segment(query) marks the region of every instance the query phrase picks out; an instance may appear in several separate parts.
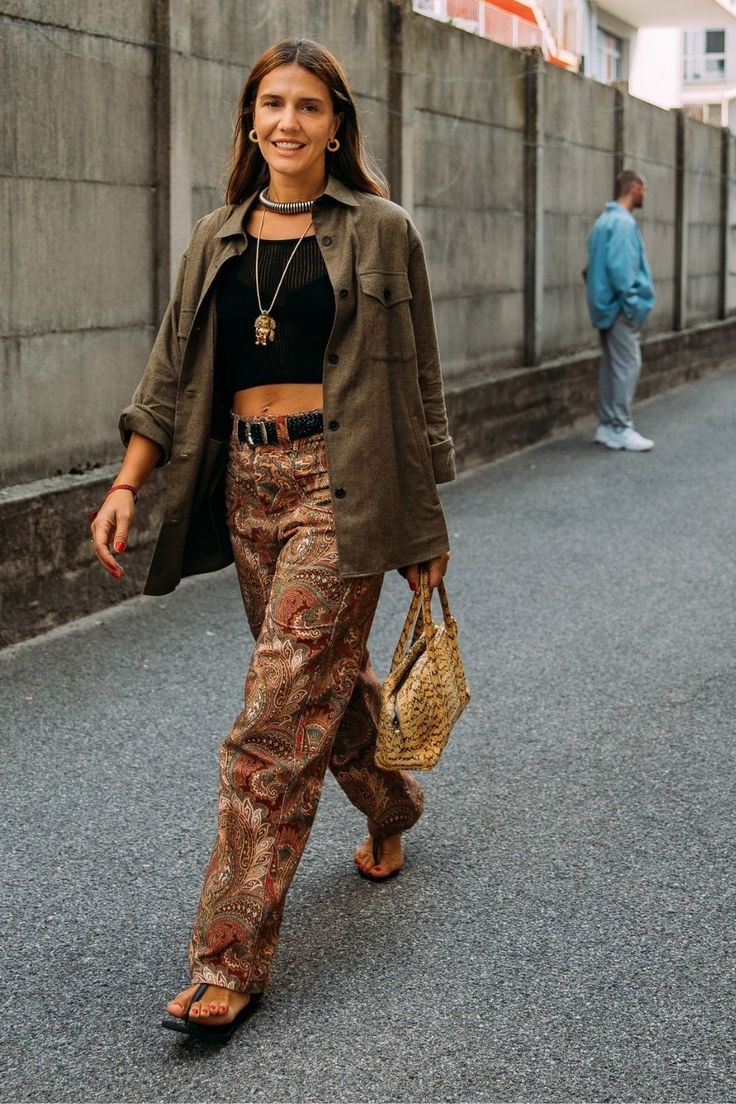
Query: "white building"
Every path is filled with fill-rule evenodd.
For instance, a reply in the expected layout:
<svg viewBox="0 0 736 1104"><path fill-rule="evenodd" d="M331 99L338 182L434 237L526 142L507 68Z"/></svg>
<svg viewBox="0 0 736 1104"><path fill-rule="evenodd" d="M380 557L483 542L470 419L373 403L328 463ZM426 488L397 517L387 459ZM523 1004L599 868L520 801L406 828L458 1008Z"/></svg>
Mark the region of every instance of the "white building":
<svg viewBox="0 0 736 1104"><path fill-rule="evenodd" d="M717 126L727 126L736 132L736 21L728 17L719 19L717 14L711 23L697 27L673 28L653 28L641 33L629 86L632 94L665 107L685 107L695 117Z"/></svg>

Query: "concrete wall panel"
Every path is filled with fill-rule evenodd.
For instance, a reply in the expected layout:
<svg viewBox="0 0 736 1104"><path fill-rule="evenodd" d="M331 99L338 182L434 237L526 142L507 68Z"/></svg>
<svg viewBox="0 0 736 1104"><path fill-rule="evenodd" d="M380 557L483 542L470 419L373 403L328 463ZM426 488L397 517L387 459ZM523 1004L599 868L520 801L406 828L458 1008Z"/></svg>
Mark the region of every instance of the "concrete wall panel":
<svg viewBox="0 0 736 1104"><path fill-rule="evenodd" d="M685 148L686 165L685 186L687 221L687 319L689 323L715 318L718 314L719 274L721 236L720 221L721 189L720 176L720 130L691 119L685 119Z"/></svg>
<svg viewBox="0 0 736 1104"><path fill-rule="evenodd" d="M414 204L418 206L446 207L451 210L488 210L514 212L523 212L523 193L520 187L524 170L524 154L523 137L518 133L472 121L449 118L423 110L415 112L413 151L415 164L414 181Z"/></svg>
<svg viewBox="0 0 736 1104"><path fill-rule="evenodd" d="M116 427L118 413L128 402L148 357L154 332L152 327L131 327L122 329L43 334L36 337L11 338L0 341L0 392L4 396L0 409L0 437L4 443L0 457L0 486L68 471L72 468L84 470L120 457L121 449Z"/></svg>
<svg viewBox="0 0 736 1104"><path fill-rule="evenodd" d="M411 21L412 62L409 67L413 112L413 214L424 238L433 286L445 375L450 383L477 372L497 372L521 361L523 344L524 224L524 56L415 15ZM440 66L431 61L441 56Z"/></svg>
<svg viewBox="0 0 736 1104"><path fill-rule="evenodd" d="M524 91L525 57L520 53L417 14L411 20L414 61L411 70L412 95L416 107L450 117L455 117L523 132L525 124L525 95Z"/></svg>
<svg viewBox="0 0 736 1104"><path fill-rule="evenodd" d="M69 0L1 0L0 14L40 24L36 33L40 37L47 35L50 26L58 26L115 38L131 40L144 45L150 44L152 37L152 14L153 0Z"/></svg>
<svg viewBox="0 0 736 1104"><path fill-rule="evenodd" d="M520 214L475 210L448 210L429 208L418 208L416 220L422 235L431 276L434 297L453 296L460 294L477 295L484 291L523 294L523 220Z"/></svg>
<svg viewBox="0 0 736 1104"><path fill-rule="evenodd" d="M613 150L615 133L615 93L613 89L590 79L552 66L546 66L544 70L544 123L547 144L564 143L572 147L592 147L604 150Z"/></svg>
<svg viewBox="0 0 736 1104"><path fill-rule="evenodd" d="M149 188L117 187L113 185L19 179L3 181L0 187L4 208L12 213L9 230L10 250L13 262L7 305L7 332L25 334L152 323L153 306L151 268L153 197Z"/></svg>
<svg viewBox="0 0 736 1104"><path fill-rule="evenodd" d="M461 385L465 380L481 376L489 378L505 370L519 365L522 359L523 307L523 296L513 291L478 290L474 293L470 291L436 299L435 304L444 379L449 387Z"/></svg>
<svg viewBox="0 0 736 1104"><path fill-rule="evenodd" d="M0 159L2 175L55 177L142 184L153 183L151 54L148 49L47 27L42 35L33 25L5 23L0 41L0 63L6 85L14 90L16 111L4 113L4 139Z"/></svg>

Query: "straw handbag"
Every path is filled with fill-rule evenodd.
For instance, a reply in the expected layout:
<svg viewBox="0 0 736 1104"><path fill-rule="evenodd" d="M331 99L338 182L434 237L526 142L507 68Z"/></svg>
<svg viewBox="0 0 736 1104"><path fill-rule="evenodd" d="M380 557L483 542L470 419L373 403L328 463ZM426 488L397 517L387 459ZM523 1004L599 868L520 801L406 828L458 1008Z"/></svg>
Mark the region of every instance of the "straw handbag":
<svg viewBox="0 0 736 1104"><path fill-rule="evenodd" d="M432 620L429 578L427 569L421 569L419 587L413 597L388 675L382 687L382 702L375 756L376 765L385 769L428 770L435 766L448 740L452 728L470 699L468 688L458 646L456 620L451 616L444 582L437 587L445 620L439 625Z"/></svg>

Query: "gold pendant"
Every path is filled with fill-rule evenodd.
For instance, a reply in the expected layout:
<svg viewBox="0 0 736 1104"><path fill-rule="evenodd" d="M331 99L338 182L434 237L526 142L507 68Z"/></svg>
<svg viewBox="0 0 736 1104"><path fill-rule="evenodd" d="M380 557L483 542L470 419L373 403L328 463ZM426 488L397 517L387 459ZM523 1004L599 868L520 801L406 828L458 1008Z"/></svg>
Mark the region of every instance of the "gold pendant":
<svg viewBox="0 0 736 1104"><path fill-rule="evenodd" d="M256 345L266 345L267 340L273 342L275 338L276 326L275 320L264 310L255 320L255 325Z"/></svg>

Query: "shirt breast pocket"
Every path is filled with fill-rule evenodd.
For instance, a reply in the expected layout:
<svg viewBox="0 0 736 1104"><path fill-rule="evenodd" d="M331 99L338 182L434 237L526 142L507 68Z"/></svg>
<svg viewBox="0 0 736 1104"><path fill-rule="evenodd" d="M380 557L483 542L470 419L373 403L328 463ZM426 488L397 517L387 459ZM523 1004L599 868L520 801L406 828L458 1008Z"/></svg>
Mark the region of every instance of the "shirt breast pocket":
<svg viewBox="0 0 736 1104"><path fill-rule="evenodd" d="M368 271L357 273L363 309L365 335L369 356L373 359L384 361L406 361L414 356L413 328L410 307L412 294L407 272Z"/></svg>

